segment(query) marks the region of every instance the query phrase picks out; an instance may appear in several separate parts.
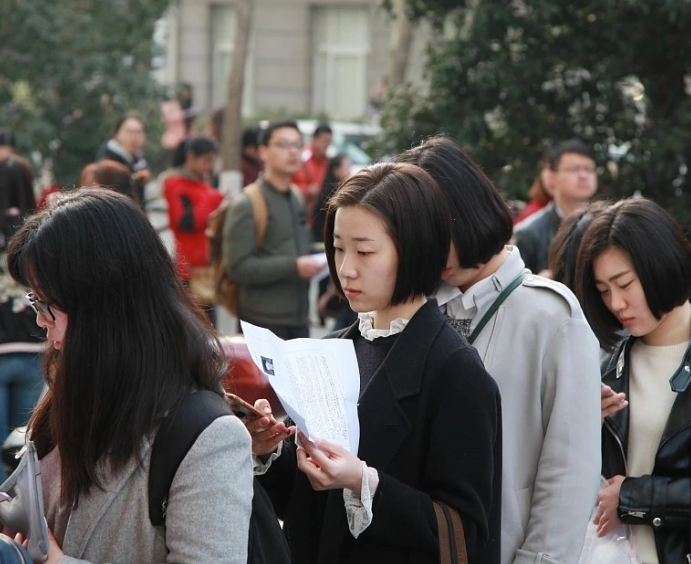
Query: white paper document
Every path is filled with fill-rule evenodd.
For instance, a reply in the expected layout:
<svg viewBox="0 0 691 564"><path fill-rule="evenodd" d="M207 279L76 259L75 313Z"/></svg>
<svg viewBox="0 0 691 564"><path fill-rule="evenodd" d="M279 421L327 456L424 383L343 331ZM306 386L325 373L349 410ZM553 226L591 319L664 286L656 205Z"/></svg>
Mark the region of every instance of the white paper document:
<svg viewBox="0 0 691 564"><path fill-rule="evenodd" d="M327 258L326 253L317 253L310 255L310 257L320 262L323 266L322 270L311 278L316 281L319 281L329 276L329 271Z"/></svg>
<svg viewBox="0 0 691 564"><path fill-rule="evenodd" d="M289 416L306 436L320 438L342 446L357 455L360 434L357 410L360 382L359 370L352 341L348 339L296 339L288 341L281 340L270 331L242 321L241 325L251 356L268 380Z"/></svg>

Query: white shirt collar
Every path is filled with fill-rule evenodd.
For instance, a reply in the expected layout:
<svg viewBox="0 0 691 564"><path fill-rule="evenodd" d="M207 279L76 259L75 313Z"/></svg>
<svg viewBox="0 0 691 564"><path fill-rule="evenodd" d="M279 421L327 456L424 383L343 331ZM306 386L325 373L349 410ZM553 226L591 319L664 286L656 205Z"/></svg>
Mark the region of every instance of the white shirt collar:
<svg viewBox="0 0 691 564"><path fill-rule="evenodd" d="M478 320L489 309L499 293L519 275L525 267L519 251L516 247L507 246L506 249L510 251L510 255L494 274L476 283L464 293L457 288L443 283L435 296L441 309L449 316L456 319L465 319L472 318Z"/></svg>

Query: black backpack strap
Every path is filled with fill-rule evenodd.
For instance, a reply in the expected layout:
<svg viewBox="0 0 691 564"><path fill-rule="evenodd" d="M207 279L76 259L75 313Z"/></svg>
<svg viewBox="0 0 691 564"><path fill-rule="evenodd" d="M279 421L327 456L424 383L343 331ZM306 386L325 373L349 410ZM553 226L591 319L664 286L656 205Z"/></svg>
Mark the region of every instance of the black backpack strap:
<svg viewBox="0 0 691 564"><path fill-rule="evenodd" d="M151 523L155 526L163 525L165 521L165 514L169 490L179 466L201 433L215 420L220 417L233 414L222 397L216 393L208 390L200 390L189 395L174 414L164 419L156 435L152 449L148 483L149 515Z"/></svg>

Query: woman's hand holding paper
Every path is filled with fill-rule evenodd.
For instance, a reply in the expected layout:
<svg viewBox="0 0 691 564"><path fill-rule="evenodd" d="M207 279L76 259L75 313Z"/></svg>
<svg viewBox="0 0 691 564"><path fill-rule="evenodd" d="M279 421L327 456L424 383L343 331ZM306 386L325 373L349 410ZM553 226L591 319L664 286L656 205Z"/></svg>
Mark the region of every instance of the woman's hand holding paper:
<svg viewBox="0 0 691 564"><path fill-rule="evenodd" d="M298 468L306 474L314 490L318 491L344 488L350 490L359 495L361 491L363 467L361 460L346 449L342 447L321 439L309 439L299 432L298 437L300 446L297 451Z"/></svg>

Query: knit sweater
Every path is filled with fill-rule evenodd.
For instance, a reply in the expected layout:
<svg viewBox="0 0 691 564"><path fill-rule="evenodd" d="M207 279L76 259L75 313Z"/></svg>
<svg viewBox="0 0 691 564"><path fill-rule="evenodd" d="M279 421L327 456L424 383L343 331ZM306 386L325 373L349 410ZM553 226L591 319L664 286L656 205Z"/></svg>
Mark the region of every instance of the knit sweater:
<svg viewBox="0 0 691 564"><path fill-rule="evenodd" d="M629 477L637 477L653 474L656 453L669 415L677 394L671 390L669 379L678 367L688 346L688 342L670 346L648 346L638 339L631 349L631 372L629 396L630 406L630 426L627 459ZM656 546L652 528L647 526L634 526L639 548L642 564L658 564Z"/></svg>

